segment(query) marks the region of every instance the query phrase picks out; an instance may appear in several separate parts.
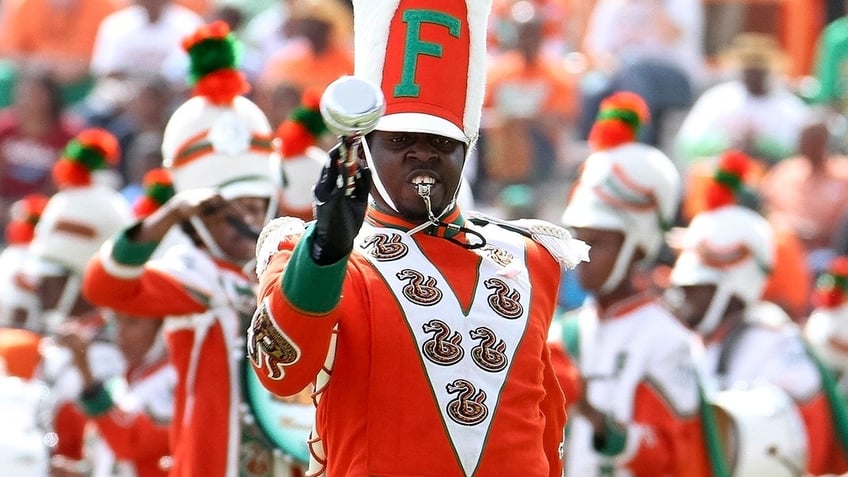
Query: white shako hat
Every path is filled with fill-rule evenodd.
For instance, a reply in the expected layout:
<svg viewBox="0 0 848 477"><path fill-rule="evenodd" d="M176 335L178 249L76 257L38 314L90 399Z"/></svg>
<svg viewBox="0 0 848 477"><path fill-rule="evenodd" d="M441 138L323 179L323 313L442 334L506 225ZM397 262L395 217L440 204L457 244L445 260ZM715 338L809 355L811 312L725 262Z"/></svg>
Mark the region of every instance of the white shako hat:
<svg viewBox="0 0 848 477"><path fill-rule="evenodd" d="M661 151L651 146L634 142L621 145L614 148L593 153L586 159L583 170L560 221L567 227L593 228L623 232L625 238L613 269L602 287L602 291L613 291L626 275L628 265L637 249L641 250L648 261L655 259L662 247L665 232L673 222L679 202L681 183L679 174L671 160Z"/></svg>
<svg viewBox="0 0 848 477"><path fill-rule="evenodd" d="M747 192L744 181L753 164L751 158L738 150L728 150L720 156L712 181L705 191L706 210L697 214L687 228L678 247L681 251L674 265L670 278L673 286L716 284L716 292L703 318L696 328L703 334L710 334L719 324L731 297L735 296L747 306L753 305L761 299L774 263L775 249L773 228L764 217L756 211L738 204Z"/></svg>
<svg viewBox="0 0 848 477"><path fill-rule="evenodd" d="M279 180L279 156L272 129L267 118L257 105L242 95L251 89L243 74L236 69L237 57L236 41L225 22L218 21L202 26L191 36L184 39L182 45L191 59L190 82L194 83L194 96L179 106L169 119L164 132L162 146L163 164L170 172L176 192L206 188L215 188L227 199L249 196L254 197L269 197L276 203Z"/></svg>
<svg viewBox="0 0 848 477"><path fill-rule="evenodd" d="M353 0L354 20L355 75L379 87L385 99L385 113L377 123L376 130L428 133L451 138L466 143L466 155L470 153L478 137L486 77L486 31L492 0L439 1L427 0ZM374 179L378 190L383 189L377 172ZM454 200L442 213L446 213L453 205L458 191L454 191Z"/></svg>
<svg viewBox="0 0 848 477"><path fill-rule="evenodd" d="M30 245L30 254L50 269L50 264L58 265L75 274L81 275L88 261L96 252L103 242L133 221L133 216L130 205L122 195L113 189L96 181L97 175L115 165L119 156L119 148L117 140L109 131L92 127L81 132L67 144L53 169L53 179L60 190L49 199L35 228L33 240Z"/></svg>

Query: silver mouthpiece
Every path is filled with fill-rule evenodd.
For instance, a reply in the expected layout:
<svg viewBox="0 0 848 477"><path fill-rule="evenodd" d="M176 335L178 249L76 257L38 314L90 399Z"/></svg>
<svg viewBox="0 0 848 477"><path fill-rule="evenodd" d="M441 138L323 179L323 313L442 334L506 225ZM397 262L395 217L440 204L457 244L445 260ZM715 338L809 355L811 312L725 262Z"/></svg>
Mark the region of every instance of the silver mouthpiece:
<svg viewBox="0 0 848 477"><path fill-rule="evenodd" d="M429 199L431 191L431 187L435 184L435 180L431 177L423 176L419 176L412 179L412 184L416 189L419 196Z"/></svg>
<svg viewBox="0 0 848 477"><path fill-rule="evenodd" d="M333 134L340 137L363 136L372 131L385 110L385 104L383 95L380 89L369 82L354 76L343 76L332 82L325 90L320 100L319 108L326 125Z"/></svg>

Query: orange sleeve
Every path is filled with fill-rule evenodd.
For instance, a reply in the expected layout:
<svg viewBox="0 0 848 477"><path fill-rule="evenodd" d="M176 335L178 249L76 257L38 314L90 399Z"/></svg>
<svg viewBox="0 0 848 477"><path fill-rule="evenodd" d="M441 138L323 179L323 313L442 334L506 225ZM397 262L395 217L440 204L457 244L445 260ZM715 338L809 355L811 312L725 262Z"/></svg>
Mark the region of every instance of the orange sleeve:
<svg viewBox="0 0 848 477"><path fill-rule="evenodd" d="M808 451L808 466L806 470L812 475L842 474L848 471L848 461L845 454L841 451L838 437L835 433L829 404L825 393L819 393L804 404L797 404L807 431Z"/></svg>
<svg viewBox="0 0 848 477"><path fill-rule="evenodd" d="M323 314L311 313L295 306L283 292L283 278L290 262L297 262L290 250L282 250L273 257L260 280L259 309L252 319L248 336L248 350L256 375L268 390L281 396L289 396L297 394L313 381L324 364L334 327L339 317L339 306ZM319 279L309 279L313 284L322 283ZM345 289L351 285L348 278L344 285Z"/></svg>
<svg viewBox="0 0 848 477"><path fill-rule="evenodd" d="M544 368L543 384L546 390L546 394L541 404L546 420L544 435L545 448L550 466L550 477L561 477L563 472L563 463L561 451L564 439L564 431L567 420L565 409L565 401L554 366L551 362L551 354L547 347L544 351L543 361L547 362Z"/></svg>
<svg viewBox="0 0 848 477"><path fill-rule="evenodd" d="M111 275L104 267L100 257L96 257L89 264L83 280L83 294L91 303L135 316L160 318L167 315L181 315L204 312L206 307L202 302L202 293L188 288L172 277L152 269L144 269L140 276L130 279L124 279Z"/></svg>
<svg viewBox="0 0 848 477"><path fill-rule="evenodd" d="M577 403L583 399L583 389L580 376L580 372L578 367L570 356L559 342L551 342L549 346L551 356L551 360L558 380L561 387L567 403Z"/></svg>
<svg viewBox="0 0 848 477"><path fill-rule="evenodd" d="M54 430L57 436L58 442L52 454L74 460L79 460L83 458L84 436L87 418L75 404L71 402L65 402L59 406L54 416L53 421Z"/></svg>
<svg viewBox="0 0 848 477"><path fill-rule="evenodd" d="M798 320L807 315L809 306L812 281L811 273L807 266L806 254L800 241L795 234L788 230L775 228L775 259L772 272L765 289L763 299L778 304L787 311L794 320Z"/></svg>
<svg viewBox="0 0 848 477"><path fill-rule="evenodd" d="M636 454L628 464L634 475L641 476L671 475L692 476L709 475L708 470L703 468L707 461L693 458L703 448L700 421L697 415L681 416L676 413L658 391L646 383L641 383L636 390L634 421L648 428L652 438L642 440Z"/></svg>
<svg viewBox="0 0 848 477"><path fill-rule="evenodd" d="M156 422L149 415L142 413L129 414L114 406L109 412L93 419L100 434L118 458L132 461L154 459L169 455L169 424Z"/></svg>

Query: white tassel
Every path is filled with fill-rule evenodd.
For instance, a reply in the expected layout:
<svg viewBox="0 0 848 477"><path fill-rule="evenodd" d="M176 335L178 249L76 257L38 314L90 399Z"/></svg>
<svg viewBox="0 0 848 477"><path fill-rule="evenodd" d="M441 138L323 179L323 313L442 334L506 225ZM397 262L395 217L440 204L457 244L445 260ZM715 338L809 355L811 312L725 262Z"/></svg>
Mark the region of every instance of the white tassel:
<svg viewBox="0 0 848 477"><path fill-rule="evenodd" d="M511 222L516 226L529 232L533 240L539 243L547 249L561 265L567 269L573 269L581 262L588 262L590 246L581 240L576 239L564 228L542 220L534 219L521 219Z"/></svg>
<svg viewBox="0 0 848 477"><path fill-rule="evenodd" d="M573 269L581 262L588 262L590 246L581 240L574 239L568 230L543 220L535 219L523 219L507 221L482 214L469 214L473 217L479 217L489 222L509 228L520 230L529 235L531 239L543 246L556 260L564 269Z"/></svg>
<svg viewBox="0 0 848 477"><path fill-rule="evenodd" d="M305 222L297 217L277 217L264 226L257 240L256 253L256 273L257 277L261 278L271 258L278 250L279 244L283 241L303 234L305 230L306 226Z"/></svg>

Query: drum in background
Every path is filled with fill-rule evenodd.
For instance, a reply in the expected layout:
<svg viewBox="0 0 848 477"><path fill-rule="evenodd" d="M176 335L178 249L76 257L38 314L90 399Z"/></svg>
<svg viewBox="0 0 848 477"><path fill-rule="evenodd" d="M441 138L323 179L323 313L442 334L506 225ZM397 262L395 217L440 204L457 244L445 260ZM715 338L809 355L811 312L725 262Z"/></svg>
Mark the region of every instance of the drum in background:
<svg viewBox="0 0 848 477"><path fill-rule="evenodd" d="M803 421L792 399L781 389L769 383L758 382L750 385L737 386L714 393L708 397L719 425L719 431L733 477L801 477L807 463L807 443Z"/></svg>
<svg viewBox="0 0 848 477"><path fill-rule="evenodd" d="M307 469L310 457L307 441L312 430L315 417L315 409L308 392L292 398L283 398L276 396L265 389L246 360L243 385L245 400L250 418L263 435L275 448L274 469L273 473L274 477L287 477L291 475L301 475Z"/></svg>

